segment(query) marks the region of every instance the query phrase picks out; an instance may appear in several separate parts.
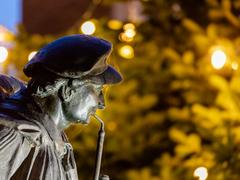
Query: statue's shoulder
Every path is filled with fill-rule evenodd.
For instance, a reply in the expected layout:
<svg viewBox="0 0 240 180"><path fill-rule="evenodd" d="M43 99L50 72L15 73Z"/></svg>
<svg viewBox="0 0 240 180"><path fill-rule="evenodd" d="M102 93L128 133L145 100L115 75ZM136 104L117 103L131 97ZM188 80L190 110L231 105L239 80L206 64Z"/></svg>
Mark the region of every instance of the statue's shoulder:
<svg viewBox="0 0 240 180"><path fill-rule="evenodd" d="M3 100L8 97L24 88L26 88L26 84L25 82L18 79L14 77L8 75L2 74L0 74L0 100Z"/></svg>
<svg viewBox="0 0 240 180"><path fill-rule="evenodd" d="M28 121L23 119L14 118L10 116L2 114L0 114L0 140L2 135L2 132L11 131L13 131L18 134L25 138L32 144L39 144L39 140L42 134L42 128L37 124L33 122Z"/></svg>

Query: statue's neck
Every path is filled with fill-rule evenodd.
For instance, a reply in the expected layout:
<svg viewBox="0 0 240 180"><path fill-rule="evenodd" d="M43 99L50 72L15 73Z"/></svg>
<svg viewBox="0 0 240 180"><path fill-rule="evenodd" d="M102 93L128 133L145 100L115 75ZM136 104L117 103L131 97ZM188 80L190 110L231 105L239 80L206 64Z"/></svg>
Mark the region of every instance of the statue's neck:
<svg viewBox="0 0 240 180"><path fill-rule="evenodd" d="M44 98L36 97L34 97L34 100L38 105L42 111L42 113L48 115L50 120L52 120L58 128L59 130L63 130L70 126L70 122L68 121L67 120L63 112L62 102L58 96L56 95L51 95L53 96L49 96Z"/></svg>

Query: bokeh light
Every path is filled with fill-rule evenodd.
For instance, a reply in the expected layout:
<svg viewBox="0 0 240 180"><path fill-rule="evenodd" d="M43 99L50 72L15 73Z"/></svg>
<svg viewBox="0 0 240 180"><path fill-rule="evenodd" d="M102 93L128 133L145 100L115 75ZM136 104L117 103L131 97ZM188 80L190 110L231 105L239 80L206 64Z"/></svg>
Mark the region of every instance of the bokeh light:
<svg viewBox="0 0 240 180"><path fill-rule="evenodd" d="M200 180L206 180L208 176L208 172L206 168L204 167L199 167L195 169L194 173L194 177L198 177L199 179Z"/></svg>
<svg viewBox="0 0 240 180"><path fill-rule="evenodd" d="M2 46L0 46L0 63L2 63L6 60L8 56L8 52L7 48L6 48Z"/></svg>
<svg viewBox="0 0 240 180"><path fill-rule="evenodd" d="M29 61L34 57L37 52L38 51L32 51L28 56L28 61Z"/></svg>
<svg viewBox="0 0 240 180"><path fill-rule="evenodd" d="M125 45L121 47L118 51L119 55L126 59L132 59L134 56L134 49L129 45Z"/></svg>
<svg viewBox="0 0 240 180"><path fill-rule="evenodd" d="M123 24L122 22L118 20L113 19L108 21L108 26L110 29L117 30L121 29Z"/></svg>
<svg viewBox="0 0 240 180"><path fill-rule="evenodd" d="M128 23L123 26L124 32L120 33L119 38L120 41L125 42L129 42L133 41L134 37L136 34L135 25L131 23Z"/></svg>
<svg viewBox="0 0 240 180"><path fill-rule="evenodd" d="M129 29L135 30L133 29L135 29L135 25L132 23L128 23L124 25L123 28L125 31Z"/></svg>
<svg viewBox="0 0 240 180"><path fill-rule="evenodd" d="M212 53L211 60L212 65L215 69L219 69L223 68L224 64L225 65L227 58L227 57L224 51L220 50L216 50Z"/></svg>
<svg viewBox="0 0 240 180"><path fill-rule="evenodd" d="M131 38L126 35L126 34L122 32L122 33L119 34L119 40L123 42L129 42L133 41L133 37L131 37Z"/></svg>
<svg viewBox="0 0 240 180"><path fill-rule="evenodd" d="M94 23L91 21L87 21L85 22L81 25L81 29L82 33L87 34L85 35L90 35L94 34L95 30L96 32L96 27Z"/></svg>
<svg viewBox="0 0 240 180"><path fill-rule="evenodd" d="M126 31L124 32L128 38L132 38L136 35L136 31L133 29L126 29L128 30L124 30Z"/></svg>
<svg viewBox="0 0 240 180"><path fill-rule="evenodd" d="M233 70L238 70L239 65L238 64L237 62L232 62L231 66Z"/></svg>

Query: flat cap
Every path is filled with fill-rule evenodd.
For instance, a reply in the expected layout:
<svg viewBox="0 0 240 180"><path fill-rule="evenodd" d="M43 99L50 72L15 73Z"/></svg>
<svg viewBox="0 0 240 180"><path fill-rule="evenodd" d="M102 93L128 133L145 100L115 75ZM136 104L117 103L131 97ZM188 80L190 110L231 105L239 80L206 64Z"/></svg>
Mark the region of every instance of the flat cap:
<svg viewBox="0 0 240 180"><path fill-rule="evenodd" d="M92 36L80 34L75 35L65 36L54 41L50 43L41 49L39 51L25 66L23 70L25 74L29 77L39 77L43 71L49 71L59 76L67 78L82 78L88 76L99 76L103 78L106 84L112 84L120 82L122 78L119 72L111 66L107 64L107 59L113 49L111 43L103 39Z"/></svg>

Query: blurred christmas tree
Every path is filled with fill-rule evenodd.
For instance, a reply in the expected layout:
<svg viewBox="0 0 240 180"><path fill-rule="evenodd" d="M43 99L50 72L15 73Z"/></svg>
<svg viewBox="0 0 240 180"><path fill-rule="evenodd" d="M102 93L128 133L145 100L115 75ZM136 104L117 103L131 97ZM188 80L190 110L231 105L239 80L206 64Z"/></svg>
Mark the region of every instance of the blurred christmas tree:
<svg viewBox="0 0 240 180"><path fill-rule="evenodd" d="M107 109L103 112L99 112L105 121L107 134L103 159L103 171L110 175L113 179L144 180L190 180L195 178L202 180L236 180L240 179L239 171L240 167L240 111L240 76L238 67L240 59L240 21L239 17L240 1L220 0L207 0L203 1L185 0L141 0L145 16L144 22L123 22L107 19L94 19L90 21L90 28L94 22L96 29L95 35L110 40L114 45L114 50L111 58L113 63L117 63L125 79L123 83L117 86L111 87L107 94ZM97 131L97 124L92 123L88 126L84 127L80 125L70 127L67 132L70 139L75 149L75 154L81 179L90 179L93 172ZM16 73L19 77L24 78L21 69L26 62L28 55L56 37L49 36L29 35L21 30L19 34L13 38L14 46L10 47L9 60L3 63L5 72L9 73L9 67L14 65L17 69ZM84 22L80 22L65 34L79 33L79 28ZM110 4L115 1L106 1Z"/></svg>

